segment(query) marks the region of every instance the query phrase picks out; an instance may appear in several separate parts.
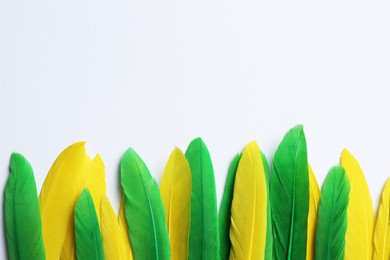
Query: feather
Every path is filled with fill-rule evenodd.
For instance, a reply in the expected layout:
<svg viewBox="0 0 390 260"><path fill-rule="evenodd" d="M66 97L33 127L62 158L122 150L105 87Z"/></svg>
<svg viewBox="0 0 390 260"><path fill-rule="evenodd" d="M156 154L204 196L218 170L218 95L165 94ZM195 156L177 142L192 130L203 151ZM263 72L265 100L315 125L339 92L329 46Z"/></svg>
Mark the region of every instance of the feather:
<svg viewBox="0 0 390 260"><path fill-rule="evenodd" d="M166 221L170 242L171 259L188 259L188 242L190 223L190 217L191 209L190 205L191 195L191 174L188 162L186 158L180 149L175 148L171 154L164 170L160 186L160 192L166 216Z"/></svg>
<svg viewBox="0 0 390 260"><path fill-rule="evenodd" d="M126 259L128 260L132 260L134 259L129 237L128 233L128 229L127 225L125 212L124 205L124 199L123 190L122 192L122 197L119 211L118 220L119 225L121 232L124 244L125 250Z"/></svg>
<svg viewBox="0 0 390 260"><path fill-rule="evenodd" d="M49 171L43 184L39 198L40 206L40 211L42 219L42 232L47 259L60 259L63 245L68 232L73 232L73 219L74 207L78 197L84 185L83 181L85 178L85 172L90 162L90 158L86 155L84 142L79 142L70 146L60 154Z"/></svg>
<svg viewBox="0 0 390 260"><path fill-rule="evenodd" d="M270 180L270 193L274 240L274 257L277 259L291 259L298 260L306 258L307 222L309 203L309 180L306 141L302 126L298 125L287 132L277 149L274 156L273 168L274 170Z"/></svg>
<svg viewBox="0 0 390 260"><path fill-rule="evenodd" d="M156 181L152 178L146 165L135 151L130 147L121 158L121 182L124 194L124 206L130 241L133 252L136 259L159 259L161 260L170 258L170 248L168 232L165 222L165 217L164 208Z"/></svg>
<svg viewBox="0 0 390 260"><path fill-rule="evenodd" d="M307 231L307 238L306 259L309 260L314 259L315 232L316 230L317 220L318 208L320 197L320 191L314 174L310 165L308 165L309 173L309 205Z"/></svg>
<svg viewBox="0 0 390 260"><path fill-rule="evenodd" d="M348 178L350 182L350 193L348 209L348 224L346 236L345 259L365 259L367 260L372 258L373 236L373 227L374 223L373 208L372 202L367 184L362 171L357 161L350 152L344 149L341 156L341 164L345 169Z"/></svg>
<svg viewBox="0 0 390 260"><path fill-rule="evenodd" d="M390 179L388 179L382 192L381 197L380 204L378 209L373 242L374 240L373 260L379 260L390 259L390 238L389 234L390 228Z"/></svg>
<svg viewBox="0 0 390 260"><path fill-rule="evenodd" d="M272 255L272 248L268 248L268 253L266 250L267 234L268 202L267 180L264 169L261 152L256 142L251 142L246 147L239 162L234 185L233 198L231 209L231 225L230 229L231 249L229 259L269 259Z"/></svg>
<svg viewBox="0 0 390 260"><path fill-rule="evenodd" d="M196 138L189 145L185 154L188 160L190 166L192 177L191 213L191 218L189 242L189 255L188 259L192 260L205 259L210 259L214 260L218 258L219 254L219 242L216 191L212 162L207 148L201 138Z"/></svg>
<svg viewBox="0 0 390 260"><path fill-rule="evenodd" d="M78 260L84 260L88 259L93 260L104 260L104 253L103 244L98 221L91 194L89 193L88 189L84 189L81 193L76 203L74 214L75 235L76 247L76 254Z"/></svg>
<svg viewBox="0 0 390 260"><path fill-rule="evenodd" d="M21 154L12 153L10 163L10 174L5 187L4 198L4 215L6 239L7 244L8 256L9 260L30 259L36 259L38 260L45 259L45 254L42 233L42 226L36 186L33 170L28 161Z"/></svg>
<svg viewBox="0 0 390 260"><path fill-rule="evenodd" d="M342 166L334 166L329 172L324 182L318 211L318 221L315 242L315 260L344 260L345 241L346 231L348 223L347 212L350 188L349 181Z"/></svg>
<svg viewBox="0 0 390 260"><path fill-rule="evenodd" d="M121 229L115 213L108 198L104 197L101 201L100 214L100 219L101 233L103 241L104 251L104 255L106 260L124 260L128 257L126 254L125 246Z"/></svg>
<svg viewBox="0 0 390 260"><path fill-rule="evenodd" d="M233 159L230 165L226 181L225 188L220 207L219 216L219 235L220 243L219 260L227 260L229 257L231 246L230 238L229 236L231 221L231 206L233 198L234 183L237 169L241 154L237 154Z"/></svg>
<svg viewBox="0 0 390 260"><path fill-rule="evenodd" d="M106 189L105 170L105 166L103 161L99 154L97 154L90 165L86 178L84 187L88 189L92 197L96 211L97 212L101 212L101 208L102 201L106 196ZM98 220L100 224L100 216L98 213Z"/></svg>
<svg viewBox="0 0 390 260"><path fill-rule="evenodd" d="M78 190L79 194L85 188L87 188L91 195L93 200L96 211L100 213L101 200L105 197L106 191L105 171L105 167L100 155L96 155L94 159L89 163L85 170L82 174L83 181L82 182L83 185L79 186ZM62 248L61 259L68 260L76 259L75 242L74 226L72 222L68 226L67 232L64 243ZM98 221L100 224L100 214L97 214Z"/></svg>

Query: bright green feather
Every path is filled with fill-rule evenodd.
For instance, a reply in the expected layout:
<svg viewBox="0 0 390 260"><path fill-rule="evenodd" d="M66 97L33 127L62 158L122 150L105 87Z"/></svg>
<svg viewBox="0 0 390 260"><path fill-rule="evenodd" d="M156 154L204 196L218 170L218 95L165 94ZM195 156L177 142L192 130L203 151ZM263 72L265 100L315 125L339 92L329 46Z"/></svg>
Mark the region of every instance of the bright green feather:
<svg viewBox="0 0 390 260"><path fill-rule="evenodd" d="M267 214L267 224L266 239L265 254L265 259L272 259L273 251L273 242L272 229L271 208L270 204L270 200L268 197ZM267 183L267 193L269 197L269 171L268 162L264 153L262 151L261 153L264 170L265 175Z"/></svg>
<svg viewBox="0 0 390 260"><path fill-rule="evenodd" d="M231 208L233 196L233 192L235 177L238 165L241 155L237 154L233 159L230 165L225 186L223 197L221 203L219 214L219 229L220 249L219 254L220 260L227 260L229 257L231 245L229 234L231 221Z"/></svg>
<svg viewBox="0 0 390 260"><path fill-rule="evenodd" d="M45 254L42 236L42 227L36 185L32 168L28 161L20 154L12 153L10 163L10 174L5 188L4 199L4 216L8 257L11 260L27 259L26 260L34 259L38 260L45 259Z"/></svg>
<svg viewBox="0 0 390 260"><path fill-rule="evenodd" d="M196 138L189 145L185 154L188 160L191 169L192 177L191 213L191 220L189 240L189 260L209 259L212 260L218 259L219 255L219 241L217 208L216 195L216 190L212 162L207 148L201 138Z"/></svg>
<svg viewBox="0 0 390 260"><path fill-rule="evenodd" d="M74 214L75 231L76 253L78 260L104 260L104 253L103 244L98 221L93 201L88 189L84 189L81 193L76 203Z"/></svg>
<svg viewBox="0 0 390 260"><path fill-rule="evenodd" d="M345 241L346 243L345 237L348 223L347 212L349 198L350 186L348 178L343 167L339 166L334 166L329 172L323 184L318 213L318 219L316 231L315 250L315 259L320 260L331 260L344 259Z"/></svg>
<svg viewBox="0 0 390 260"><path fill-rule="evenodd" d="M273 171L270 182L270 193L272 217L274 242L273 240L274 250L274 259L283 259L304 260L306 256L307 220L309 205L309 185L308 166L306 142L303 130L303 126L298 125L287 132L277 149L274 156Z"/></svg>
<svg viewBox="0 0 390 260"><path fill-rule="evenodd" d="M158 185L151 175L146 165L135 151L130 147L122 157L120 169L121 177L121 183L124 193L125 213L131 245L135 259L146 259L150 260L155 259L159 260L170 259L170 245L168 233L165 220L165 213Z"/></svg>

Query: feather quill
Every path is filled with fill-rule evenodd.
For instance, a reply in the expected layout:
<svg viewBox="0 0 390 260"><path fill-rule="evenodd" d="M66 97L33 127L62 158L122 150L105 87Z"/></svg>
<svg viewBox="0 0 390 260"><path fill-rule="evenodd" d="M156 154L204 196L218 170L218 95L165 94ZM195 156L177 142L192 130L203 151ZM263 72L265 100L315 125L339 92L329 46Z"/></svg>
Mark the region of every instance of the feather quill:
<svg viewBox="0 0 390 260"><path fill-rule="evenodd" d="M213 260L218 259L219 253L218 213L217 213L216 190L212 162L207 147L201 138L195 138L189 145L186 151L185 155L187 158L190 166L192 178L191 212L191 218L189 242L189 255L188 259L192 260L205 259L203 260L209 259Z"/></svg>
<svg viewBox="0 0 390 260"><path fill-rule="evenodd" d="M42 228L39 205L35 180L33 170L28 161L21 154L12 153L10 163L10 174L7 181L4 194L4 212L5 230L8 254L9 260L30 259L40 260L45 259L45 254L42 233Z"/></svg>
<svg viewBox="0 0 390 260"><path fill-rule="evenodd" d="M160 186L160 192L166 216L166 222L170 241L171 259L173 260L188 259L188 243L190 223L190 217L191 209L190 205L192 184L191 183L191 174L189 165L186 158L180 149L175 148L171 154L164 170Z"/></svg>
<svg viewBox="0 0 390 260"><path fill-rule="evenodd" d="M309 204L307 234L307 240L306 259L309 260L314 259L314 254L315 236L317 221L318 208L320 197L320 191L314 174L310 165L308 165L309 173Z"/></svg>
<svg viewBox="0 0 390 260"><path fill-rule="evenodd" d="M164 208L156 181L152 178L146 165L135 151L130 147L121 158L121 183L124 194L124 206L128 229L129 236L135 259L159 259L161 260L170 258L170 246L168 233L165 221L165 217Z"/></svg>
<svg viewBox="0 0 390 260"><path fill-rule="evenodd" d="M274 156L273 169L273 174L270 180L270 195L274 238L273 242L275 259L293 259L295 260L306 259L307 220L309 205L309 179L307 155L306 141L302 126L298 125L287 132L277 149Z"/></svg>
<svg viewBox="0 0 390 260"><path fill-rule="evenodd" d="M348 224L346 236L345 259L365 259L367 260L372 258L373 239L373 227L374 223L373 208L372 202L367 184L362 170L357 161L350 152L344 149L341 156L341 164L345 169L347 175L350 182L350 193L348 209Z"/></svg>
<svg viewBox="0 0 390 260"><path fill-rule="evenodd" d="M39 198L41 218L42 218L42 232L47 259L60 259L63 245L68 232L74 233L73 224L73 219L74 207L78 197L84 185L85 176L85 172L88 167L91 159L86 155L84 142L78 142L65 149L58 157L49 171L43 184ZM72 251L69 255L73 255Z"/></svg>
<svg viewBox="0 0 390 260"><path fill-rule="evenodd" d="M220 207L219 216L219 235L220 243L219 260L227 260L229 257L231 246L230 238L229 236L231 221L231 206L233 198L234 183L237 169L241 154L237 154L233 159L230 165L226 181L225 188Z"/></svg>
<svg viewBox="0 0 390 260"><path fill-rule="evenodd" d="M246 147L239 162L234 185L233 199L231 209L231 225L230 229L231 249L229 259L270 259L272 255L272 248L270 247L266 250L267 231L268 205L269 204L267 186L267 180L264 169L261 152L256 142L251 142Z"/></svg>
<svg viewBox="0 0 390 260"><path fill-rule="evenodd" d="M106 260L123 260L127 259L126 251L122 233L115 213L108 198L104 197L101 202L100 213L100 219L101 233L103 241L104 251L104 255Z"/></svg>
<svg viewBox="0 0 390 260"><path fill-rule="evenodd" d="M76 247L76 254L78 260L104 260L104 252L102 239L99 227L98 219L96 213L94 206L94 203L88 189L84 189L81 193L76 203L74 214L75 235Z"/></svg>
<svg viewBox="0 0 390 260"><path fill-rule="evenodd" d="M350 188L349 181L342 166L334 166L329 172L323 184L318 213L318 221L316 233L315 248L315 260L344 260L345 239L348 222L347 212Z"/></svg>
<svg viewBox="0 0 390 260"><path fill-rule="evenodd" d="M383 189L381 196L380 204L378 209L375 228L374 233L374 237L373 242L374 240L373 260L381 260L390 259L390 234L389 236L390 228L390 179L388 179Z"/></svg>

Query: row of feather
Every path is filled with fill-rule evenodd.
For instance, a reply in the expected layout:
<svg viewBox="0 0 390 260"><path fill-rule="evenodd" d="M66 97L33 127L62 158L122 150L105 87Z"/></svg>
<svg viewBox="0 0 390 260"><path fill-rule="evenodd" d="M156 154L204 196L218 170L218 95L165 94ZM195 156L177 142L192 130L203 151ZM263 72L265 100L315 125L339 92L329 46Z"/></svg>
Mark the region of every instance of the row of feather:
<svg viewBox="0 0 390 260"><path fill-rule="evenodd" d="M32 167L21 154L12 154L10 162L10 174L5 188L4 205L6 240L9 259L114 259L179 259L295 259L390 259L389 218L390 184L386 183L382 196L375 227L372 202L363 173L356 159L346 150L342 152L340 165L332 167L320 191L307 159L306 141L302 125L298 125L287 132L273 156L273 164L269 173L267 159L255 142L248 143L243 152L234 157L228 173L224 193L218 214L213 166L206 146L200 138L193 139L184 155L178 147L174 149L168 161L159 187L139 155L130 147L121 158L120 173L122 199L118 217L115 213L106 194L105 167L99 155L92 159L86 154L84 142L73 144L60 154L48 173L38 198Z"/></svg>

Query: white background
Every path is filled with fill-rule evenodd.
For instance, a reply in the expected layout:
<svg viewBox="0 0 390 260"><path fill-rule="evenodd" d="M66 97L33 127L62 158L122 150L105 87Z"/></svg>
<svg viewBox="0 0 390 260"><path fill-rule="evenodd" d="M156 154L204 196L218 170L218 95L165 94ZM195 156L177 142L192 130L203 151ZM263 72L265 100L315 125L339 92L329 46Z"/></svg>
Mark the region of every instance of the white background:
<svg viewBox="0 0 390 260"><path fill-rule="evenodd" d="M304 124L307 139L309 158L320 185L330 167L338 163L341 150L346 147L358 158L365 173L376 207L382 186L390 175L390 116L390 1L330 0L325 1L283 0L261 1L205 0L195 1L175 0L111 1L93 0L48 1L0 0L0 179L1 201L8 171L10 153L17 150L29 159L34 169L39 190L53 161L62 150L75 141L86 140L89 154L100 153L106 163L108 194L115 208L119 206L118 166L121 155L130 145L137 150L159 182L167 157L175 145L184 150L194 137L201 136L208 146L214 163L218 196L220 201L230 160L251 140L257 140L261 148L270 159L286 131L297 123ZM5 257L4 237L0 236L0 259ZM0 232L4 233L2 214Z"/></svg>

